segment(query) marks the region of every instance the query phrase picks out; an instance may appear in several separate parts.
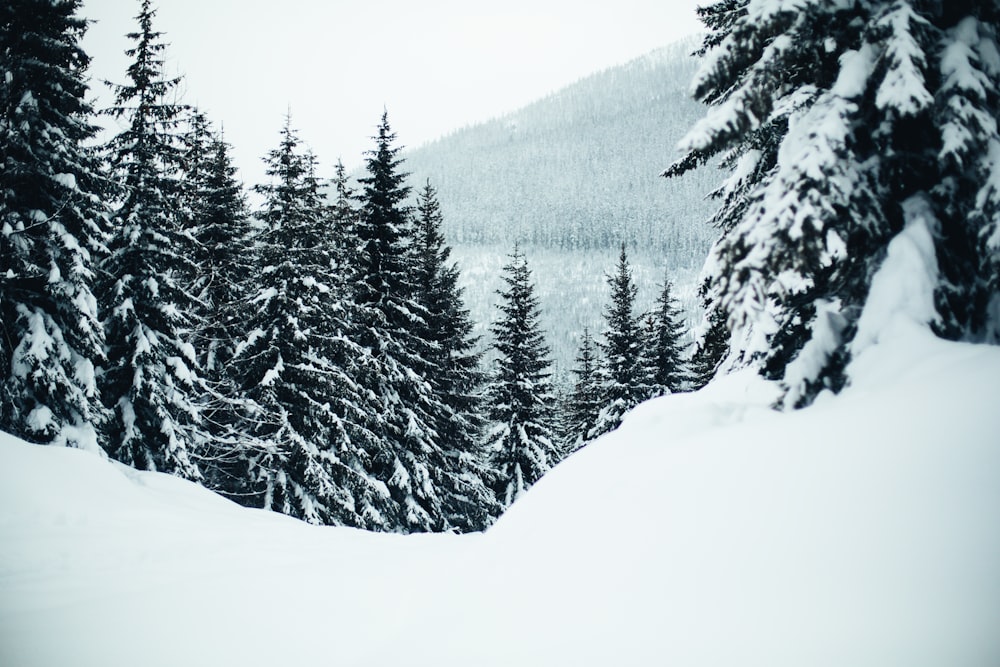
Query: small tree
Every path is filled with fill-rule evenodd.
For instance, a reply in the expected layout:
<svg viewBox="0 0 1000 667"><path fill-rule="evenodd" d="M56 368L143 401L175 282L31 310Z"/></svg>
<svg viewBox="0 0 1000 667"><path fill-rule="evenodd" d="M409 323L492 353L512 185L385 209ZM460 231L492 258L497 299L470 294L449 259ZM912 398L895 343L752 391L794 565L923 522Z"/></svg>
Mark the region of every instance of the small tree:
<svg viewBox="0 0 1000 667"><path fill-rule="evenodd" d="M673 294L673 285L669 279L665 279L653 310L646 319L642 357L648 390L651 397L682 391L688 387L691 379L689 370L684 354L682 309Z"/></svg>
<svg viewBox="0 0 1000 667"><path fill-rule="evenodd" d="M642 340L639 319L633 312L637 289L632 280L632 275L624 244L622 244L616 272L608 277L608 283L611 288L610 301L604 312L606 327L600 347L603 353L603 362L600 374L600 385L602 408L593 432L594 438L618 427L625 413L647 397L648 392L641 362Z"/></svg>
<svg viewBox="0 0 1000 667"><path fill-rule="evenodd" d="M492 379L487 391L489 416L493 424L488 433L487 441L496 474L495 489L497 496L505 506L510 504L550 469L555 455L554 432L552 417L554 399L550 380L548 351L539 323L540 310L533 289L530 270L522 253L516 245L509 262L504 268L505 289L499 291L502 301L499 307L503 317L491 326L497 356Z"/></svg>
<svg viewBox="0 0 1000 667"><path fill-rule="evenodd" d="M602 400L598 375L601 362L598 353L598 349L588 329L585 328L579 351L575 360L577 365L572 371L575 381L567 400L563 441L566 454L582 447L592 436L602 405Z"/></svg>

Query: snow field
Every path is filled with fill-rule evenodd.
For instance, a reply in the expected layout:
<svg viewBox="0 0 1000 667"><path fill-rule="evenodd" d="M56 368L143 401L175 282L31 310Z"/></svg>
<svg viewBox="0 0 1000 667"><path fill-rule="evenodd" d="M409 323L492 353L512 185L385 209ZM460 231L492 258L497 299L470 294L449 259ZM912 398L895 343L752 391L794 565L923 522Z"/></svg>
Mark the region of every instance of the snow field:
<svg viewBox="0 0 1000 667"><path fill-rule="evenodd" d="M939 341L917 326L898 321L889 338L872 345L853 362L851 387L796 413L772 412L775 389L753 375L733 374L694 394L666 397L639 406L619 429L564 461L521 499L486 534L401 536L312 527L279 515L243 509L180 479L134 471L79 450L30 446L5 436L0 442L0 660L5 665L417 665L891 665L957 667L1000 663L1000 413L995 407L1000 381L1000 349Z"/></svg>

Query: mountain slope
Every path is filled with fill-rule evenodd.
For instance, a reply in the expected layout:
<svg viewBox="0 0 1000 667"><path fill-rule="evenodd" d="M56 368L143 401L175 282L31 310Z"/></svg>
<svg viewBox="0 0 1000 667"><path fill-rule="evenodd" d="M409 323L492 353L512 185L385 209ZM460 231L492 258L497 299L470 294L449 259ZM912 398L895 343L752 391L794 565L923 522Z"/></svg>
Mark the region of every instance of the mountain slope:
<svg viewBox="0 0 1000 667"><path fill-rule="evenodd" d="M667 180L658 175L673 159L675 144L704 110L686 92L697 62L690 55L697 43L693 39L664 48L624 65L599 72L512 114L460 130L433 143L406 152L404 168L411 173L410 183L418 187L428 179L438 188L446 235L461 266L467 304L484 335L495 313L501 268L515 241L521 243L534 274L543 312L542 318L560 377L570 371L584 327L598 333L602 326L601 311L608 295L604 275L614 267L619 243L627 243L639 290L639 307L650 307L665 276L673 279L692 319L696 310L694 281L717 231L706 223L714 207L706 197L721 176L714 168L704 168L682 179Z"/></svg>
<svg viewBox="0 0 1000 667"><path fill-rule="evenodd" d="M696 63L690 55L696 43L687 40L628 63L593 75L512 114L461 131L406 153L406 166L417 184L429 178L439 190L448 238L455 244L537 244L566 249L615 247L621 242L664 251L673 264L687 265L703 256L715 233L703 224L712 208L704 199L718 174L700 172L687 179L668 181L657 176L672 159L675 144L704 110L686 94Z"/></svg>

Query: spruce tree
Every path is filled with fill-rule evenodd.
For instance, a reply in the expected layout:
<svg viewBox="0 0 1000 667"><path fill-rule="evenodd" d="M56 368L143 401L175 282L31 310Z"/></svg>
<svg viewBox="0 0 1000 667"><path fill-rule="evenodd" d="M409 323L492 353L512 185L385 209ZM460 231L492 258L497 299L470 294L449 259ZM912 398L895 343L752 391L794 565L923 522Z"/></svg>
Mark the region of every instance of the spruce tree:
<svg viewBox="0 0 1000 667"><path fill-rule="evenodd" d="M441 410L434 415L438 444L446 456L448 469L437 471L445 498L446 511L449 523L463 530L484 529L496 512L495 501L484 481L488 473L485 453L481 449L483 421L481 388L485 379L479 367L482 355L476 348L478 340L473 334L474 324L462 300L462 289L458 284L460 273L457 265L449 260L451 251L441 232L442 218L436 192L428 181L418 196L413 247L416 299L423 313L423 329L417 335L425 342L427 377Z"/></svg>
<svg viewBox="0 0 1000 667"><path fill-rule="evenodd" d="M353 288L359 319L359 344L373 351L372 363L363 368L357 382L380 401L378 424L374 427L379 445L371 454L371 472L386 485L399 510L397 531L432 531L448 529L446 502L449 490L441 485L440 472L450 470L445 451L440 444L439 417L445 410L428 379L433 371L430 359L435 353L433 342L420 337L427 327L427 312L418 301L413 248L415 233L410 210L405 203L410 194L395 138L388 121L387 114L383 114L373 148L366 155L366 176L358 180L361 186L357 236L356 272Z"/></svg>
<svg viewBox="0 0 1000 667"><path fill-rule="evenodd" d="M579 350L575 359L577 366L572 370L575 380L567 401L563 440L565 453L568 454L580 448L590 440L602 406L602 401L598 375L601 362L598 349L589 330L585 328Z"/></svg>
<svg viewBox="0 0 1000 667"><path fill-rule="evenodd" d="M112 168L121 185L112 220L110 254L102 267L104 278L101 293L109 363L102 377L102 398L113 413L109 430L109 451L116 459L138 468L163 471L194 480L202 478L197 458L205 440L198 400L204 388L191 338L194 308L187 279L193 275L190 238L184 227L189 214L182 207L180 124L186 108L172 101L179 79L165 79L162 35L151 27L155 13L148 0L143 0L138 18L139 30L127 35L136 45L125 52L134 60L127 70L128 84L117 86L114 106L108 111L125 126L108 144Z"/></svg>
<svg viewBox="0 0 1000 667"><path fill-rule="evenodd" d="M838 390L846 382L845 368L860 341L854 341L872 281L892 239L916 234L932 236L938 266L933 275L913 277L936 284L937 312L933 328L948 338L990 339L996 332L995 225L1000 192L996 187L1000 69L997 53L998 4L971 0L947 3L883 0L864 3L815 3L785 7L744 0L726 0L701 10L709 33L704 48L711 54L693 86L696 97L716 107L681 143L685 155L665 173L675 176L720 154L734 173L718 192L721 204L716 220L723 232L709 262L709 304L733 335L732 363L753 365L785 386L784 406L804 406L822 389Z"/></svg>
<svg viewBox="0 0 1000 667"><path fill-rule="evenodd" d="M691 380L683 343L684 327L681 308L673 293L673 284L669 279L665 279L653 310L648 314L644 334L642 357L649 397L658 396L683 391L687 388Z"/></svg>
<svg viewBox="0 0 1000 667"><path fill-rule="evenodd" d="M715 376L729 350L729 333L723 312L717 308L712 309L709 303L703 323L703 329L696 337L695 344L689 362L692 389L700 389L709 383Z"/></svg>
<svg viewBox="0 0 1000 667"><path fill-rule="evenodd" d="M245 312L247 336L235 349L230 363L237 388L244 400L242 459L230 479L245 480L243 487L227 489L239 502L288 514L316 524L348 525L375 529L392 527L392 517L386 518L387 496L365 473L366 449L372 442L366 425L377 406L367 403L355 385L351 370L366 359L366 351L352 342L344 304L335 288L332 259L336 252L334 231L326 217L315 172L315 157L305 151L287 118L279 144L265 159L270 182L255 188L265 199L258 217L263 228L252 245L257 277L248 297L249 310Z"/></svg>
<svg viewBox="0 0 1000 667"><path fill-rule="evenodd" d="M246 198L230 157L230 147L219 134L215 134L203 115L195 115L187 140L187 150L184 163L185 191L190 203L186 209L191 216L187 229L194 246L197 270L190 282L194 295L196 322L193 339L196 352L207 386L202 398L202 406L206 429L210 436L208 462L203 466L206 477L205 484L215 489L225 490L242 486L243 481L233 478L242 471L245 444L238 431L242 398L237 390L230 362L239 343L246 335L246 323L253 314L244 297L249 294L250 278L255 274L250 243L252 230Z"/></svg>
<svg viewBox="0 0 1000 667"><path fill-rule="evenodd" d="M198 272L195 284L200 327L198 333L198 351L203 354L202 363L208 377L217 381L231 357L241 330L246 308L241 300L252 269L249 259L249 241L252 231L246 199L230 156L230 147L220 135L210 135L203 158L204 162L197 170L200 176L192 207L194 225L191 231L195 241L198 255Z"/></svg>
<svg viewBox="0 0 1000 667"><path fill-rule="evenodd" d="M90 61L80 46L87 22L76 15L81 3L76 0L7 0L0 8L0 50L4 80L0 81L0 328L0 429L36 443L68 445L101 452L98 433L104 415L95 380L95 367L103 363L103 339L94 292L94 264L104 251L105 179L98 158L88 144L97 132L88 117L94 112L87 99L86 69Z"/></svg>
<svg viewBox="0 0 1000 667"><path fill-rule="evenodd" d="M642 339L639 319L634 310L637 289L632 280L632 274L624 244L622 243L616 272L608 277L608 283L611 289L610 301L604 313L606 327L600 347L603 354L603 361L600 371L600 387L602 407L592 435L596 437L617 428L626 412L649 396L641 362L642 348Z"/></svg>
<svg viewBox="0 0 1000 667"><path fill-rule="evenodd" d="M506 287L498 292L503 301L498 306L503 316L491 326L496 354L491 381L486 392L492 426L486 436L496 475L494 486L498 499L507 507L552 467L556 453L553 418L554 397L550 377L549 351L539 324L540 310L531 280L531 273L523 254L516 245L502 276Z"/></svg>

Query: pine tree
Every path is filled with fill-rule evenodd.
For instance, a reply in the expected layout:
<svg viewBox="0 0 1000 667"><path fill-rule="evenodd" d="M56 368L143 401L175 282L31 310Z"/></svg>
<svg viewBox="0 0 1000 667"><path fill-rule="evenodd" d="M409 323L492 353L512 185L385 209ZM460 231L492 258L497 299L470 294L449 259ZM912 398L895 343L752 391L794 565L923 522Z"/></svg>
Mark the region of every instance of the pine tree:
<svg viewBox="0 0 1000 667"><path fill-rule="evenodd" d="M77 16L79 0L7 0L0 9L0 51L3 55L4 80L0 81L0 328L0 428L32 442L67 445L101 452L97 433L104 416L95 381L95 367L103 363L103 340L94 293L94 264L104 251L104 226L107 212L101 201L107 188L98 159L88 144L97 133L88 118L94 112L87 99L86 69L90 61L79 45L87 23Z"/></svg>
<svg viewBox="0 0 1000 667"><path fill-rule="evenodd" d="M203 387L191 338L194 308L187 278L193 275L190 238L183 228L189 214L177 205L182 201L180 127L186 108L171 101L179 80L163 78L163 36L151 27L155 13L148 0L142 0L138 32L127 35L136 45L126 52L133 60L127 71L130 83L116 87L115 105L108 112L126 125L108 144L112 166L122 186L113 219L110 253L102 268L105 277L101 298L104 311L109 365L102 378L102 396L113 414L108 435L111 456L134 467L172 473L195 481L202 478L197 459L205 440L198 401Z"/></svg>
<svg viewBox="0 0 1000 667"><path fill-rule="evenodd" d="M493 424L487 435L487 441L497 475L495 489L497 496L506 507L513 502L552 467L556 451L552 413L554 399L550 378L548 352L539 324L540 310L525 257L516 245L509 262L504 268L506 289L500 291L502 317L491 326L496 354L493 376L487 391L489 416Z"/></svg>
<svg viewBox="0 0 1000 667"><path fill-rule="evenodd" d="M686 155L665 173L675 176L720 154L734 173L718 192L722 204L715 220L724 232L709 261L710 303L732 330L734 362L753 365L786 385L785 406L804 406L822 389L838 390L847 381L843 371L857 345L854 340L872 280L891 241L900 235L931 234L939 268L930 279L937 285L936 331L948 337L982 339L997 330L990 303L998 303L988 243L998 204L997 159L1000 65L996 55L1000 7L994 2L931 3L885 0L860 4L818 3L785 8L768 3L726 0L702 10L710 34L705 43L710 58L694 83L695 96L717 108L681 142Z"/></svg>
<svg viewBox="0 0 1000 667"><path fill-rule="evenodd" d="M458 266L450 261L451 250L441 232L442 218L436 192L428 182L418 196L415 236L413 246L416 299L424 315L423 329L417 334L426 344L427 377L441 410L434 416L439 448L446 454L448 469L438 471L439 481L445 495L446 513L450 524L463 530L484 529L498 509L484 481L488 475L486 455L482 450L483 406L480 390L484 380L480 367L482 354L476 350L478 340L473 334L474 324L462 300Z"/></svg>
<svg viewBox="0 0 1000 667"><path fill-rule="evenodd" d="M649 397L657 396L684 391L690 383L690 372L684 355L682 309L673 294L673 285L669 279L665 279L653 311L648 314L644 334L642 357Z"/></svg>
<svg viewBox="0 0 1000 667"><path fill-rule="evenodd" d="M563 442L566 455L578 449L588 442L596 424L602 406L602 402L598 375L601 361L598 354L598 349L588 329L585 328L579 351L575 359L577 365L572 371L575 381L567 400Z"/></svg>
<svg viewBox="0 0 1000 667"><path fill-rule="evenodd" d="M606 327L600 347L603 354L603 362L600 373L600 387L602 408L591 436L595 437L613 430L619 426L625 413L647 397L648 392L641 362L642 343L639 319L634 312L637 289L633 282L625 247L622 243L616 272L608 277L608 283L611 289L610 301L604 312Z"/></svg>
<svg viewBox="0 0 1000 667"><path fill-rule="evenodd" d="M433 344L419 335L427 329L426 310L418 303L413 248L415 233L409 208L405 204L410 192L401 169L400 147L394 145L396 137L383 113L373 149L367 152L366 176L358 180L362 188L359 198L357 273L354 279L354 294L359 316L359 343L373 352L373 362L363 369L357 382L380 400L377 450L371 453L372 471L388 488L399 509L399 524L393 529L405 531L435 531L449 528L445 506L449 491L442 487L439 472L449 470L447 457L439 442L438 417L445 410L428 379L433 371L430 360L434 353Z"/></svg>
<svg viewBox="0 0 1000 667"><path fill-rule="evenodd" d="M304 150L288 118L283 129L280 144L265 159L270 182L255 188L265 199L259 218L263 227L253 247L257 278L248 299L247 336L235 349L231 362L232 372L245 404L242 470L232 471L232 479L245 481L244 488L228 489L240 502L285 513L312 523L387 529L392 524L385 516L386 496L364 471L365 449L372 439L366 430L369 414L378 407L365 403L352 378L353 364L363 364L367 353L350 339L345 306L334 287L332 259L336 252L334 231L326 218L315 171L315 158Z"/></svg>

